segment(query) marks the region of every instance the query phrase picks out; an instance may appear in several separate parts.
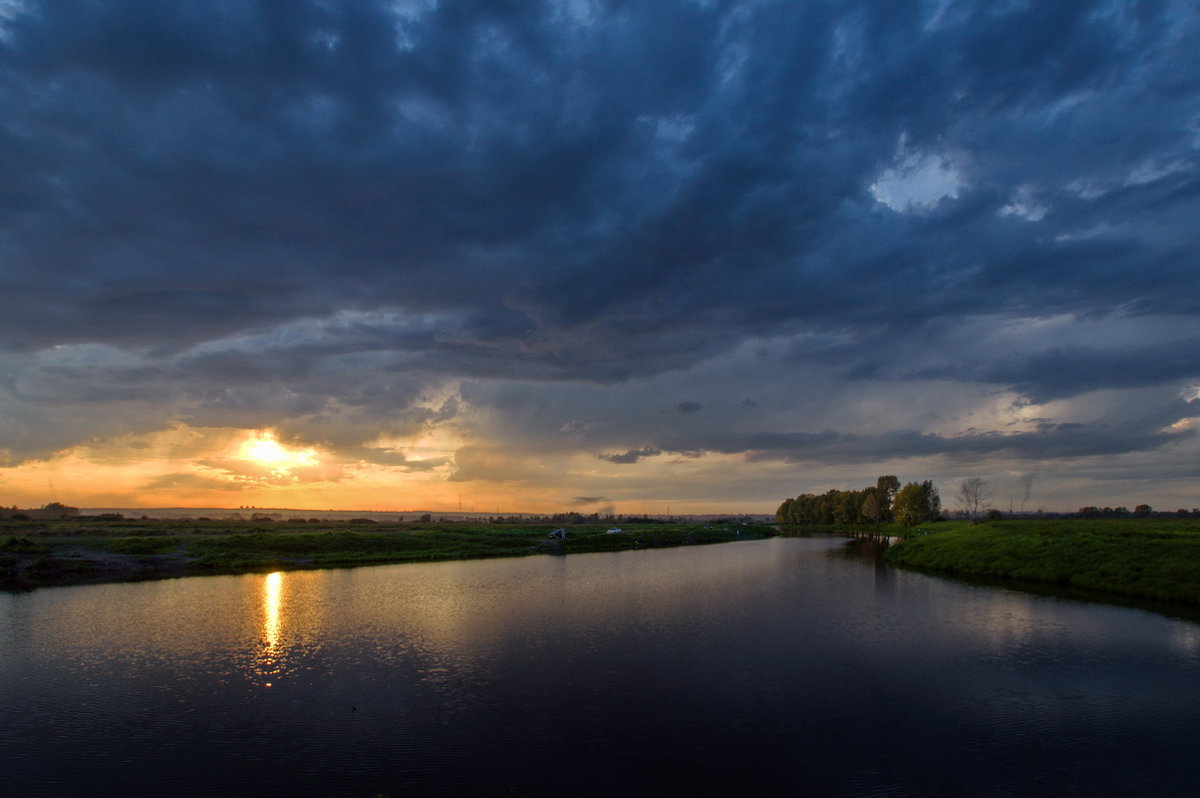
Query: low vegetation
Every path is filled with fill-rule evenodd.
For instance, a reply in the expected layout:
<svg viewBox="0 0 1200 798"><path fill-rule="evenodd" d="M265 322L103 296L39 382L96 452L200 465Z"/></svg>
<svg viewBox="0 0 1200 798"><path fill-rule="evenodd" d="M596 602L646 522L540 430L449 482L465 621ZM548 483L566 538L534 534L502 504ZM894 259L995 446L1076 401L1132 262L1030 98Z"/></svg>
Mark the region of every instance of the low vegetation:
<svg viewBox="0 0 1200 798"><path fill-rule="evenodd" d="M1043 582L1093 589L1129 596L1200 604L1200 518L1141 518L988 520L978 524L951 522L929 525L926 534L912 536L892 546L885 555L892 563L932 571Z"/></svg>
<svg viewBox="0 0 1200 798"><path fill-rule="evenodd" d="M316 568L365 564L630 550L758 539L779 534L774 526L727 521L706 524L634 520L615 532L610 523L540 523L516 520L488 523L418 521L387 523L354 518L341 521L256 518L241 520L123 518L117 515L20 518L0 518L0 589L26 589L39 586L288 568ZM799 521L808 513L824 523L784 524L784 534L797 530L903 538L889 548L885 557L894 564L935 572L1068 585L1130 596L1200 604L1200 518L1195 513L1155 514L1147 508L1122 516L1004 519L935 521L936 491L921 482L900 487L895 477L882 477L876 487L789 499L780 510L786 519ZM924 511L904 519L903 488L908 488Z"/></svg>
<svg viewBox="0 0 1200 798"><path fill-rule="evenodd" d="M558 527L549 524L409 523L364 522L362 518L337 522L248 520L242 521L126 519L118 517L83 516L57 519L0 519L0 589L23 589L45 585L293 568L312 568L383 563L628 550L758 539L775 535L774 526L730 522L706 524L670 523L634 523L615 531L611 525L589 524ZM557 528L565 529L562 538L549 536Z"/></svg>

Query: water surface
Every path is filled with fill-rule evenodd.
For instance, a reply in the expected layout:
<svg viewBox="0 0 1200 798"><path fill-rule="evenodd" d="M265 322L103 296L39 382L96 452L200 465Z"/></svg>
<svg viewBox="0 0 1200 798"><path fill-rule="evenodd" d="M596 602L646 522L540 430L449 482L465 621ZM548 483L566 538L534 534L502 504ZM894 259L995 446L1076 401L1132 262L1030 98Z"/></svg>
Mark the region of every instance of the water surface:
<svg viewBox="0 0 1200 798"><path fill-rule="evenodd" d="M900 571L853 553L837 538L781 539L659 551L385 566L50 589L0 596L0 794L347 795L645 795L791 792L818 795L1169 795L1192 791L1191 760L1200 743L1200 625L1147 612L976 586Z"/></svg>

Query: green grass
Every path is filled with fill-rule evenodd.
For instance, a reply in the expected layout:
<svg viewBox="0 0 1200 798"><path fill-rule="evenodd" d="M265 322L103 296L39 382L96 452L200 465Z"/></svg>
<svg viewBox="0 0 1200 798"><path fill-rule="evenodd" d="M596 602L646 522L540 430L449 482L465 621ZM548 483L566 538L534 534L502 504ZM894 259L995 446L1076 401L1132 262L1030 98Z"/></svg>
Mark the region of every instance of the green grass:
<svg viewBox="0 0 1200 798"><path fill-rule="evenodd" d="M608 526L568 526L566 541L549 540L550 524L361 523L341 522L306 523L83 518L3 523L0 540L0 589L69 583L74 572L91 581L118 578L176 576L189 573L225 573L280 568L310 568L385 563L610 551L749 540L774 536L772 526L660 524L632 525L619 534L607 534Z"/></svg>
<svg viewBox="0 0 1200 798"><path fill-rule="evenodd" d="M7 536L0 539L0 552L19 554L39 554L48 552L51 548L44 544L33 541L27 537Z"/></svg>
<svg viewBox="0 0 1200 798"><path fill-rule="evenodd" d="M103 550L113 554L138 555L166 554L179 547L179 539L175 537L161 536L146 537L136 536L125 536L108 539L101 539L94 544L95 548Z"/></svg>
<svg viewBox="0 0 1200 798"><path fill-rule="evenodd" d="M529 534L519 535L501 533L488 535L469 530L438 530L416 529L385 532L337 530L321 532L291 533L260 532L194 539L185 544L185 551L207 567L229 567L294 563L315 566L514 555L531 553L535 544Z"/></svg>
<svg viewBox="0 0 1200 798"><path fill-rule="evenodd" d="M391 530L386 532L337 530L321 532L293 533L262 532L196 539L185 544L185 551L210 567L297 562L312 566L527 555L540 552L571 553L610 551L722 542L767 537L773 532L770 527L707 528L696 526L631 528L619 534L607 534L607 527L568 527L566 541L549 541L550 527L458 526L447 525L439 527Z"/></svg>
<svg viewBox="0 0 1200 798"><path fill-rule="evenodd" d="M1010 578L1068 585L1136 597L1200 604L1200 521L1193 519L1057 519L988 521L974 526L964 523L929 525L930 534L915 536L893 545L885 555L890 562L926 570L978 576Z"/></svg>

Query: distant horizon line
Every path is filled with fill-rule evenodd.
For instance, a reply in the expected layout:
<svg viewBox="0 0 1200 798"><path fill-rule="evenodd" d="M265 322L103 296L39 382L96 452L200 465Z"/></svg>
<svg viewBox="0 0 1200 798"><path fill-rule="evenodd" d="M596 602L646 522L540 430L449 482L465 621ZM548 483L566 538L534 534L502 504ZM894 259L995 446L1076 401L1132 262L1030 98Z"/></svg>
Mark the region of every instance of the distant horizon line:
<svg viewBox="0 0 1200 798"><path fill-rule="evenodd" d="M448 516L542 516L575 513L582 515L659 517L708 516L730 515L735 516L757 516L774 517L774 513L762 512L732 511L667 513L628 512L598 513L575 510L537 511L506 511L438 510L424 508L395 510L340 508L325 509L247 506L231 507L205 506L114 506L99 507L77 507L81 513L90 514L102 512L150 512L159 511L182 512L216 511L226 513L321 513L395 515L424 514Z"/></svg>

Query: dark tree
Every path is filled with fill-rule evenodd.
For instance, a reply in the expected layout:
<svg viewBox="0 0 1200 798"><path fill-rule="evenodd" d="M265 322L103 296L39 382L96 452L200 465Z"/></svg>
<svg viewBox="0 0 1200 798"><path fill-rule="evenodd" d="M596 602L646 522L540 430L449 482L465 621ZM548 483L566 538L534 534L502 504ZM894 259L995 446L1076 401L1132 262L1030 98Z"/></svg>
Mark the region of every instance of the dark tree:
<svg viewBox="0 0 1200 798"><path fill-rule="evenodd" d="M906 526L910 526L929 521L939 520L941 509L940 497L932 482L927 480L921 483L907 483L897 494L893 511L896 521Z"/></svg>
<svg viewBox="0 0 1200 798"><path fill-rule="evenodd" d="M862 515L868 520L875 524L880 524L884 519L886 511L883 501L881 500L878 492L874 491L870 491L867 496L862 505L861 510Z"/></svg>

